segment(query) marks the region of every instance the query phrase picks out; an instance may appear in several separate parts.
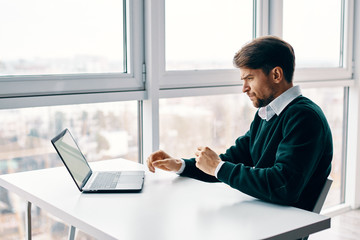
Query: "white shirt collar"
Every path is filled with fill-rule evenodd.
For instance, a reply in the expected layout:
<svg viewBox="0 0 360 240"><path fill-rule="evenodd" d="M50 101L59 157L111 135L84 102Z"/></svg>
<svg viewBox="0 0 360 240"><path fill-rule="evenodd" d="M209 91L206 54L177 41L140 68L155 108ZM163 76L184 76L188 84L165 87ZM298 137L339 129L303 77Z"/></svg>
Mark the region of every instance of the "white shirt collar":
<svg viewBox="0 0 360 240"><path fill-rule="evenodd" d="M269 121L275 114L278 115L284 110L286 106L296 98L301 95L301 91L299 86L294 86L283 93L271 102L266 106L259 108L258 115L263 119L267 121Z"/></svg>

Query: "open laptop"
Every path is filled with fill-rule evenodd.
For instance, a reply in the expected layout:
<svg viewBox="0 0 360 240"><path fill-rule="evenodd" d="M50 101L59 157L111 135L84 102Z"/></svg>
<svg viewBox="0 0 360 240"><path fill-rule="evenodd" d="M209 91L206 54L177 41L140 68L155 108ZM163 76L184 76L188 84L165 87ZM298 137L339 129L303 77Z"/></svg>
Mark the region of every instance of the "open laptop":
<svg viewBox="0 0 360 240"><path fill-rule="evenodd" d="M114 192L137 192L141 191L143 186L145 173L144 171L109 171L93 172L84 156L80 150L76 142L68 129L65 129L58 135L51 140L52 143L60 157L80 191L85 193Z"/></svg>

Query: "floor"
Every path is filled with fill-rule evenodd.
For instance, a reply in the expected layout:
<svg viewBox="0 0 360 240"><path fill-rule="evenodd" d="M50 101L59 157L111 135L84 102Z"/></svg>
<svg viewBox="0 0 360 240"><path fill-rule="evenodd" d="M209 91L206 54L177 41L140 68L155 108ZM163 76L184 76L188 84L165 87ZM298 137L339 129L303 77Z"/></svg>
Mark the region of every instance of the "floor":
<svg viewBox="0 0 360 240"><path fill-rule="evenodd" d="M323 239L330 240L360 240L360 209L356 209L358 210L353 210L331 218L331 228L318 233L314 234L309 237L309 240L325 240Z"/></svg>

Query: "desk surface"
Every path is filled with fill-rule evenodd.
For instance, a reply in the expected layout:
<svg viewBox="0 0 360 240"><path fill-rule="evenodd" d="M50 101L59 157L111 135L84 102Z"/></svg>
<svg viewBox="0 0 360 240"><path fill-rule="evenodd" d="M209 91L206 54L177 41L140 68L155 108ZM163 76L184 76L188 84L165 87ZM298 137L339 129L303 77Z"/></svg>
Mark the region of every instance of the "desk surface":
<svg viewBox="0 0 360 240"><path fill-rule="evenodd" d="M159 240L178 239L225 239L291 239L300 238L310 234L330 227L330 218L295 208L272 204L261 201L244 194L222 183L207 183L187 178L180 177L175 174L159 170L154 174L146 171L144 187L142 193L83 194L79 192L70 176L64 167L4 175L0 176L0 186L4 187L28 201L45 210L69 224L99 239L155 239ZM120 159L91 163L93 170L127 170L144 169L143 165Z"/></svg>

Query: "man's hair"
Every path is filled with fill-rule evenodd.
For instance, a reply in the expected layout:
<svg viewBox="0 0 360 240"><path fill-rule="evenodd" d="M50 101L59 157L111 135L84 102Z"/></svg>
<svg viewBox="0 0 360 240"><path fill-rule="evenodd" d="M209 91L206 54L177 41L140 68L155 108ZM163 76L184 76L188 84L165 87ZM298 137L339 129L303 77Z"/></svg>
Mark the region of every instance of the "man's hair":
<svg viewBox="0 0 360 240"><path fill-rule="evenodd" d="M290 83L292 82L295 65L295 56L294 51L291 45L284 41L279 38L272 36L263 36L255 39L249 43L245 45L242 49L235 54L233 61L234 65L239 68L261 69L267 76L273 68L277 67L281 67L283 71L284 75L286 81Z"/></svg>

